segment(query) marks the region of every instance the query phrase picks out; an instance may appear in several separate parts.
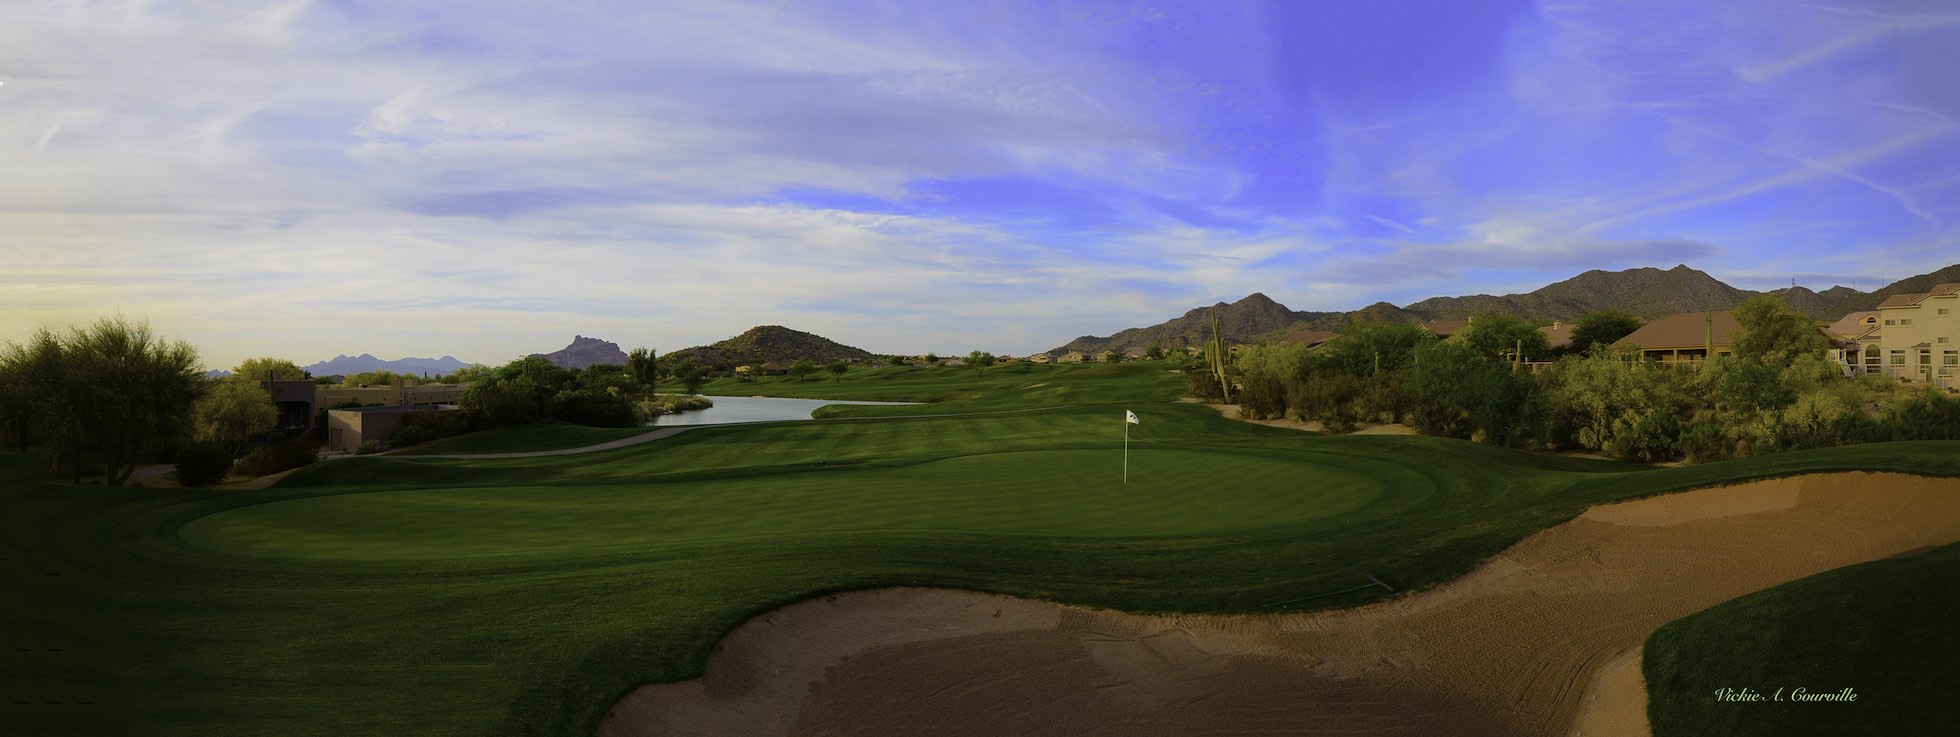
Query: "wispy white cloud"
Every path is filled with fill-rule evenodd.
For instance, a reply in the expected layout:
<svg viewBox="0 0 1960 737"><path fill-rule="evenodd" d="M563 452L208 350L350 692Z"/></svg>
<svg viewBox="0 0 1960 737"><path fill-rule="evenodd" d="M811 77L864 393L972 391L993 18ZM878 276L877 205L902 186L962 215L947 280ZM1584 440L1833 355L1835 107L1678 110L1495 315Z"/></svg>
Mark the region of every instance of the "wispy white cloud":
<svg viewBox="0 0 1960 737"><path fill-rule="evenodd" d="M449 353L484 361L558 346L573 332L671 348L718 339L755 323L787 323L883 351L1037 350L1261 290L1298 308L1336 309L1443 294L1528 289L1573 271L1688 262L1721 275L1887 271L1951 259L1960 204L1958 96L1930 80L1918 45L1954 39L1953 18L1873 4L1839 8L1746 4L1564 2L1485 11L1446 2L1398 26L1366 7L1083 3L915 6L873 3L587 2L556 5L283 0L250 6L77 1L42 5L0 33L0 300L0 339L119 307L195 338L219 363L267 352L310 361L335 352ZM1332 65L1352 45L1377 64Z"/></svg>

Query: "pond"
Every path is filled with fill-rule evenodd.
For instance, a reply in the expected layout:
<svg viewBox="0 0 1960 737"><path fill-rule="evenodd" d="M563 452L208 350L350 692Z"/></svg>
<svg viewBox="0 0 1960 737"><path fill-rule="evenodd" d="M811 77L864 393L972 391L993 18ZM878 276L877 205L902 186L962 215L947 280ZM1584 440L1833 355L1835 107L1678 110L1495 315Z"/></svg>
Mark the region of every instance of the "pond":
<svg viewBox="0 0 1960 737"><path fill-rule="evenodd" d="M810 420L812 411L820 407L833 404L875 405L892 405L915 404L906 402L890 402L759 397L709 396L715 405L707 409L688 411L677 414L657 416L647 426L670 426L741 423L747 422L793 420Z"/></svg>

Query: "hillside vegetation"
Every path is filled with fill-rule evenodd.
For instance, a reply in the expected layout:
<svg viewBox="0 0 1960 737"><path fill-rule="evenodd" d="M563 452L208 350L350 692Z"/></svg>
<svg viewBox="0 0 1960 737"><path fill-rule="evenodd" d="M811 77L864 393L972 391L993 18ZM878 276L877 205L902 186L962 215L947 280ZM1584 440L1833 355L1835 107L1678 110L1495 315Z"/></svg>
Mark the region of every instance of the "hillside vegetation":
<svg viewBox="0 0 1960 737"><path fill-rule="evenodd" d="M818 335L774 325L753 327L739 335L710 345L683 348L659 357L663 367L690 362L713 371L727 371L739 365L759 365L766 362L786 364L798 360L826 363L840 359L864 360L873 355L861 349L841 344Z"/></svg>

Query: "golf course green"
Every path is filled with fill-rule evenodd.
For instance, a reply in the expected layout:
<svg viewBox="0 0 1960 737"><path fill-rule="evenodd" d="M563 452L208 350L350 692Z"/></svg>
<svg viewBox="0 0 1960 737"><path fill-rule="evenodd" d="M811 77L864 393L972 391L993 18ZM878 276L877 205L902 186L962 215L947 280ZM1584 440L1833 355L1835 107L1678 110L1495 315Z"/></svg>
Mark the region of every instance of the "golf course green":
<svg viewBox="0 0 1960 737"><path fill-rule="evenodd" d="M1176 402L1184 378L1159 361L1111 366L1007 366L984 369L855 369L841 380L759 381L706 391L937 402L918 406L832 406L815 421L698 428L641 445L585 454L501 459L451 459L389 454L318 463L265 490L124 489L47 483L38 456L0 453L0 584L14 595L0 598L0 733L177 735L590 734L613 701L640 683L695 678L720 637L749 616L827 592L896 585L954 587L1136 611L1273 612L1351 606L1388 596L1382 588L1349 591L1373 576L1407 591L1455 578L1518 539L1603 502L1780 475L1856 469L1960 476L1960 446L1940 441L1851 446L1671 469L1531 453L1431 437L1325 436L1233 422L1202 406ZM549 449L631 435L543 426L502 430L483 450ZM450 452L472 445L465 435L445 441Z"/></svg>

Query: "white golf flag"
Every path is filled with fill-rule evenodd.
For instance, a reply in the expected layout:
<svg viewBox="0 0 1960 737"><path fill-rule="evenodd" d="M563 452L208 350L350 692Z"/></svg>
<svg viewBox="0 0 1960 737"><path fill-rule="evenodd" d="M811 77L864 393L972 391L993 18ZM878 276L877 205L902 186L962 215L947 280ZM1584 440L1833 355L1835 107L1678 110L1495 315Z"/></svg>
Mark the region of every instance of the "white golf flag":
<svg viewBox="0 0 1960 737"><path fill-rule="evenodd" d="M1140 424L1139 419L1133 411L1126 410L1126 422L1130 424Z"/></svg>

